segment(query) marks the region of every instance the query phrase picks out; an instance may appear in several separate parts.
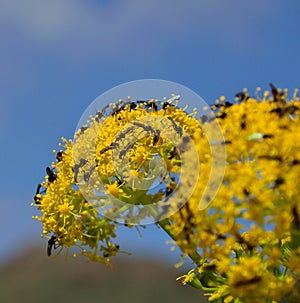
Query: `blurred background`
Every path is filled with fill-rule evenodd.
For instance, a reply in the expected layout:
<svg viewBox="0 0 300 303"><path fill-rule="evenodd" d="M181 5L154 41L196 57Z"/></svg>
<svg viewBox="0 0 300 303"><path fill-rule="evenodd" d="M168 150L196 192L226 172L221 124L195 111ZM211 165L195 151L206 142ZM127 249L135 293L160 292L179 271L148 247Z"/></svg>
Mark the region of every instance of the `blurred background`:
<svg viewBox="0 0 300 303"><path fill-rule="evenodd" d="M0 127L1 149L0 200L1 206L0 219L1 235L0 256L1 302L19 302L21 296L27 296L31 301L80 302L115 302L122 301L139 302L162 301L174 295L173 302L190 301L204 302L197 292L176 282L175 277L183 273L183 269L174 271L173 264L181 259L178 251L172 252L165 243L168 237L155 226L148 226L141 238L135 230L121 229L118 235L121 248L134 254L118 259L114 271L104 270L101 266L75 261L64 262L63 252L56 260L46 257L46 239L40 239L41 225L30 218L37 212L30 204L35 193L36 185L43 180L46 168L54 159L53 149L57 149L61 136L71 139L83 111L96 97L112 87L128 81L149 78L165 79L183 84L197 93L209 104L222 95L233 101L235 93L247 87L252 94L259 85L265 91L270 81L280 88L289 88L291 94L296 87L300 87L299 33L300 27L300 2L279 0L249 1L223 0L162 0L141 1L137 0L51 0L0 0ZM83 296L87 291L91 296Z"/></svg>

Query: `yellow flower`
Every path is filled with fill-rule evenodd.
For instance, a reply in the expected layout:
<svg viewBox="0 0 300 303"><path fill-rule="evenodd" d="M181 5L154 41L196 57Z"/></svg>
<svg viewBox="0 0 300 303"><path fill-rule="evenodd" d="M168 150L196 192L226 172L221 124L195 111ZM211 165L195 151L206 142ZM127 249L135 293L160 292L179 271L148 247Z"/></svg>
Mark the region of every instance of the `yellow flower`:
<svg viewBox="0 0 300 303"><path fill-rule="evenodd" d="M54 234L59 245L67 248L74 245L81 251L77 256L83 256L91 260L108 264L111 257L120 252L119 247L112 243L117 225L102 215L117 213L127 226L131 226L126 220L128 213L137 213L135 225L150 216L142 206L153 205L160 207L172 196L172 203L167 210L172 215L158 223L169 234L185 256L190 256L198 267L199 275L192 271L181 277L183 282L199 288L208 287L211 302L267 302L296 301L300 291L294 286L299 284L300 268L299 250L300 209L298 204L300 191L300 138L299 99L296 94L289 101L287 93L272 86L271 93L265 92L263 96L251 97L245 89L234 104L222 96L213 107L215 117L209 115L200 121L196 119L197 108L190 114L178 104L164 108L160 101L152 100L145 104L129 102L125 107L120 104L111 105L112 113L101 119L97 116L91 118L87 125L79 130L74 142L62 138L61 150L46 177L38 188L33 204L42 215L33 217L43 224L43 235ZM208 179L219 158L214 159L212 151L221 146L226 148L226 166L224 178L216 195L207 208L199 209L200 199L210 197L204 195L208 186ZM225 140L218 142L209 142L205 130L209 129L215 135L216 129L212 125L215 120L220 127ZM196 171L194 158L199 159L199 170L193 180L190 175ZM117 198L127 205L120 209L113 203ZM186 202L186 190L193 187ZM158 213L153 207L151 214L155 217ZM99 212L102 206L106 209L104 214ZM194 150L190 148L189 142L193 144ZM209 265L203 266L203 259ZM160 177L158 184L153 181Z"/></svg>
<svg viewBox="0 0 300 303"><path fill-rule="evenodd" d="M70 209L69 210L69 205L66 203L62 205L59 207L60 214L61 212L63 215L67 215L68 214Z"/></svg>

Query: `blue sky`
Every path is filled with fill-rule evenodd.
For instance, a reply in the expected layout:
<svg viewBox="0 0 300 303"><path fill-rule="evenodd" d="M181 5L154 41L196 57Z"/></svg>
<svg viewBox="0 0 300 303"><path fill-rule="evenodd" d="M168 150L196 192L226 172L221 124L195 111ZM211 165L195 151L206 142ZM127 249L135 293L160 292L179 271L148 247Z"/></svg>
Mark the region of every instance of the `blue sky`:
<svg viewBox="0 0 300 303"><path fill-rule="evenodd" d="M0 262L25 245L45 245L45 240L39 240L40 224L30 219L35 210L29 206L37 184L43 179L45 167L55 158L51 150L56 148L61 136L71 138L83 111L96 97L112 87L128 81L149 78L165 79L183 84L196 92L209 104L222 94L233 100L235 93L247 86L252 93L258 85L267 90L269 81L283 88L293 89L300 86L300 41L299 37L300 23L300 2L279 0L250 1L226 0L169 0L157 1L122 0L103 1L89 0L83 1L69 0L36 1L30 0L0 0L0 67L0 127L1 149L0 200L1 206L0 219L1 233ZM136 255L142 256L145 251L151 251L156 258L170 254L164 243L167 238L162 232L150 227L141 240L134 231L130 234L123 232L121 242L137 250Z"/></svg>

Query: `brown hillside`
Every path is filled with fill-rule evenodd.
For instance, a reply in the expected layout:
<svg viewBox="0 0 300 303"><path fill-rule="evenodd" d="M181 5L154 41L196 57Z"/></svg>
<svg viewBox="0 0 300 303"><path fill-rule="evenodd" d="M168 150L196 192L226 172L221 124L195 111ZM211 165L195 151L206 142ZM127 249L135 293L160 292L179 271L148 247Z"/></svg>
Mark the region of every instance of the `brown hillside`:
<svg viewBox="0 0 300 303"><path fill-rule="evenodd" d="M103 302L107 303L124 302L136 303L169 302L206 302L201 295L199 291L187 286L183 287L179 282L175 281L176 277L182 273L180 270L176 271L171 267L166 267L158 262L143 260L134 260L133 257L115 260L113 269L106 269L102 264L88 263L81 261L75 261L71 258L65 262L62 254L55 259L47 257L44 251L36 250L32 250L2 267L0 271L0 290L2 303L36 302L51 303L69 302L76 303L82 302L86 303Z"/></svg>

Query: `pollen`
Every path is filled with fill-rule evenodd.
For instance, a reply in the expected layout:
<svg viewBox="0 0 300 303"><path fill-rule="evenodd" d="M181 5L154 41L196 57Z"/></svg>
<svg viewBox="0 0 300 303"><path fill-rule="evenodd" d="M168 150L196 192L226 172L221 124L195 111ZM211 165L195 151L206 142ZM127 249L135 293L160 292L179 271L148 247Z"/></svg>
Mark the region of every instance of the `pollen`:
<svg viewBox="0 0 300 303"><path fill-rule="evenodd" d="M70 209L69 210L69 206L66 202L65 204L61 205L59 208L60 213L64 214L64 215L68 214Z"/></svg>

